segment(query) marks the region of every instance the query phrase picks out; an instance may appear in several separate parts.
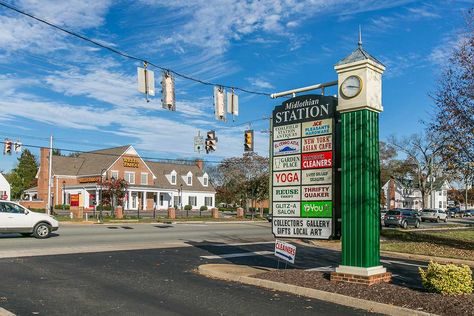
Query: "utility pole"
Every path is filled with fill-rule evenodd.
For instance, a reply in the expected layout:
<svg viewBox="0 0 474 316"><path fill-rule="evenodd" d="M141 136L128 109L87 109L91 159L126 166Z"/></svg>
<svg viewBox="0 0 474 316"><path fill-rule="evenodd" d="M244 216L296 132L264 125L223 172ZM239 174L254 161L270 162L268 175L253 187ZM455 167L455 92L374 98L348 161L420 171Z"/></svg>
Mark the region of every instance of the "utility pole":
<svg viewBox="0 0 474 316"><path fill-rule="evenodd" d="M52 181L51 176L52 178L52 157L53 149L52 151L53 141L53 137L51 134L50 138L49 157L49 161L48 180L48 194L47 199L48 197L47 208L47 214L50 215L51 215L51 185Z"/></svg>

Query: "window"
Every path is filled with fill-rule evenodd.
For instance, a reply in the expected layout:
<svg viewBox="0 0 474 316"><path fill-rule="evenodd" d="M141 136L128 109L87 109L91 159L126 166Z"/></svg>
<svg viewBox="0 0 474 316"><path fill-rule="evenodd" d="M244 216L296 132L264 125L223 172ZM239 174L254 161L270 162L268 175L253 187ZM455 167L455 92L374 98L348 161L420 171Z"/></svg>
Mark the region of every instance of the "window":
<svg viewBox="0 0 474 316"><path fill-rule="evenodd" d="M203 180L203 182L204 186L208 186L208 177L204 177Z"/></svg>
<svg viewBox="0 0 474 316"><path fill-rule="evenodd" d="M130 184L135 184L135 173L133 172L125 172L125 180Z"/></svg>
<svg viewBox="0 0 474 316"><path fill-rule="evenodd" d="M188 202L189 202L188 204L193 206L197 206L197 197L195 196L189 196Z"/></svg>
<svg viewBox="0 0 474 316"><path fill-rule="evenodd" d="M0 212L9 213L23 214L25 212L23 208L22 207L12 203L0 203Z"/></svg>
<svg viewBox="0 0 474 316"><path fill-rule="evenodd" d="M443 196L446 196L447 195L447 191L445 190L443 190Z"/></svg>
<svg viewBox="0 0 474 316"><path fill-rule="evenodd" d="M162 194L160 194L160 206L163 206L164 204L164 195Z"/></svg>
<svg viewBox="0 0 474 316"><path fill-rule="evenodd" d="M119 172L117 171L112 170L111 173L111 178L118 179L119 177Z"/></svg>
<svg viewBox="0 0 474 316"><path fill-rule="evenodd" d="M442 201L439 201L439 208L442 208Z"/></svg>
<svg viewBox="0 0 474 316"><path fill-rule="evenodd" d="M177 175L176 171L174 169L171 173L171 184L176 185Z"/></svg>
<svg viewBox="0 0 474 316"><path fill-rule="evenodd" d="M141 184L143 185L147 185L148 183L148 173L141 173Z"/></svg>
<svg viewBox="0 0 474 316"><path fill-rule="evenodd" d="M205 197L205 206L213 206L212 203L213 198L211 197Z"/></svg>
<svg viewBox="0 0 474 316"><path fill-rule="evenodd" d="M442 191L439 191L439 196L442 196Z"/></svg>
<svg viewBox="0 0 474 316"><path fill-rule="evenodd" d="M192 176L188 175L187 178L187 183L188 185L192 185Z"/></svg>

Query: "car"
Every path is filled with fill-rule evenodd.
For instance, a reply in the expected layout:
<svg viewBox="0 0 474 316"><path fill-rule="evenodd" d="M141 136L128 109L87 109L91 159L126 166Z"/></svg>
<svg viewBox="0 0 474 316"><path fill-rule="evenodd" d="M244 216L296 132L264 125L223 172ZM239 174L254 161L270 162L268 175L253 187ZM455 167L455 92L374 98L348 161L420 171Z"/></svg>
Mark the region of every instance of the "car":
<svg viewBox="0 0 474 316"><path fill-rule="evenodd" d="M269 221L267 222L272 222L273 216L273 214L272 213L268 213L263 216Z"/></svg>
<svg viewBox="0 0 474 316"><path fill-rule="evenodd" d="M395 226L399 227L406 228L410 225L416 227L414 228L419 228L421 219L417 212L413 210L409 209L395 209L393 210L389 210L386 214L384 218L384 226L386 227Z"/></svg>
<svg viewBox="0 0 474 316"><path fill-rule="evenodd" d="M423 222L425 221L438 222L442 220L442 221L447 222L448 217L447 213L443 210L437 209L423 209L422 212L421 218Z"/></svg>
<svg viewBox="0 0 474 316"><path fill-rule="evenodd" d="M52 231L57 231L59 227L58 221L51 216L46 214L34 212L16 203L8 201L0 201L0 233L19 233L25 236L33 235L35 237L41 239L49 237Z"/></svg>
<svg viewBox="0 0 474 316"><path fill-rule="evenodd" d="M474 217L474 210L467 210L466 212L465 210L464 216L467 217Z"/></svg>
<svg viewBox="0 0 474 316"><path fill-rule="evenodd" d="M386 213L387 213L387 210L385 209L381 209L380 212L381 216L381 220L383 221Z"/></svg>

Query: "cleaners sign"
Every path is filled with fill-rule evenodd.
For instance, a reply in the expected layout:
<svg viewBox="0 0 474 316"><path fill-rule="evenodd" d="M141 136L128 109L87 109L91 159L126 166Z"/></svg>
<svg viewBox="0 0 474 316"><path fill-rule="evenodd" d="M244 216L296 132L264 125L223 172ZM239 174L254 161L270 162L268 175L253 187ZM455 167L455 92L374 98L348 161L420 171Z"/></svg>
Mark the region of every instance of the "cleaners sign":
<svg viewBox="0 0 474 316"><path fill-rule="evenodd" d="M294 264L296 253L296 246L293 245L279 240L275 240L275 256L276 256L284 260Z"/></svg>
<svg viewBox="0 0 474 316"><path fill-rule="evenodd" d="M319 239L327 239L332 237L334 233L335 216L334 178L334 151L335 147L334 124L337 103L337 99L329 96L313 95L307 95L289 99L273 110L272 149L272 199L271 203L273 216L272 223L272 230L275 237Z"/></svg>

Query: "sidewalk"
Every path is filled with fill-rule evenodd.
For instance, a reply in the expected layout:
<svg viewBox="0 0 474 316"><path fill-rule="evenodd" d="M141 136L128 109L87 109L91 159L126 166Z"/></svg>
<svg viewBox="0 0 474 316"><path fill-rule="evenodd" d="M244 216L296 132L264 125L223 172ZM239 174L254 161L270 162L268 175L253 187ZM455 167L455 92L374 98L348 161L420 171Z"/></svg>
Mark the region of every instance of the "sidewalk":
<svg viewBox="0 0 474 316"><path fill-rule="evenodd" d="M203 275L208 277L237 282L249 285L258 286L272 290L285 292L346 306L362 309L372 312L396 316L405 316L413 315L424 316L435 315L429 313L392 305L361 299L339 294L288 284L267 280L251 277L260 273L274 270L274 269L246 266L242 266L231 264L206 264L198 267L198 272Z"/></svg>

